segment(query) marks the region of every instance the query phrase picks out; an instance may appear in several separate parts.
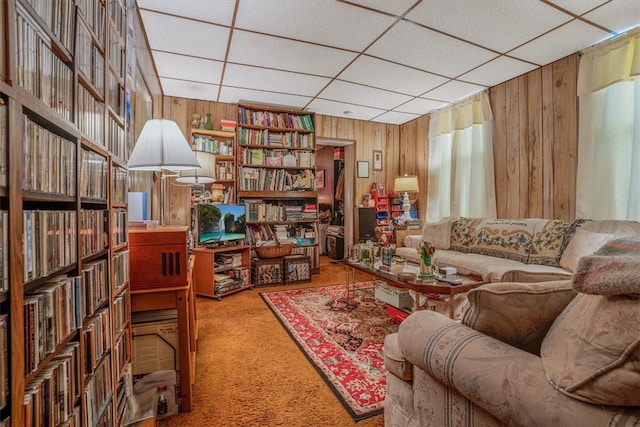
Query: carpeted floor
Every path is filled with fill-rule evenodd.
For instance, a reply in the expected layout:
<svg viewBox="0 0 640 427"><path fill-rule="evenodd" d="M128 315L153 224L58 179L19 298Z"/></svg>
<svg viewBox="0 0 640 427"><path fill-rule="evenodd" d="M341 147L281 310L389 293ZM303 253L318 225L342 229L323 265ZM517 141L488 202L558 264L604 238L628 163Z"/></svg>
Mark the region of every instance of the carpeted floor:
<svg viewBox="0 0 640 427"><path fill-rule="evenodd" d="M343 266L323 257L320 275L313 275L313 283L273 287L261 287L231 295L219 301L205 298L197 298L197 312L199 327L199 334L194 391L194 410L159 422L160 427L177 426L207 427L228 426L345 427L349 426L370 427L380 427L384 425L382 414L356 423L308 360L282 327L258 293L279 290L344 283L346 279ZM361 275L356 280L368 280L367 275Z"/></svg>
<svg viewBox="0 0 640 427"><path fill-rule="evenodd" d="M355 420L361 420L382 413L384 400L386 395L386 371L384 367L383 347L385 336L398 330L399 323L389 316L384 303L375 298L371 290L372 282L366 281L355 285L363 289L348 296L345 284L301 289L294 289L261 293L261 295L288 332L345 406Z"/></svg>

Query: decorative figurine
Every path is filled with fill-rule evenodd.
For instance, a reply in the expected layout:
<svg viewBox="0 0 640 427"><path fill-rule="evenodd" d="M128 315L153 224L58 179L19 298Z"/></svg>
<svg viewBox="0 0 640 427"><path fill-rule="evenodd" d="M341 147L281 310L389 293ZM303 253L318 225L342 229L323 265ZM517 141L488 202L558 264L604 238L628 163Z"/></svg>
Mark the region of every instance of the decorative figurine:
<svg viewBox="0 0 640 427"><path fill-rule="evenodd" d="M418 278L424 281L434 281L436 277L433 270L432 259L435 252L434 246L429 242L423 241L418 249L421 256L420 271Z"/></svg>

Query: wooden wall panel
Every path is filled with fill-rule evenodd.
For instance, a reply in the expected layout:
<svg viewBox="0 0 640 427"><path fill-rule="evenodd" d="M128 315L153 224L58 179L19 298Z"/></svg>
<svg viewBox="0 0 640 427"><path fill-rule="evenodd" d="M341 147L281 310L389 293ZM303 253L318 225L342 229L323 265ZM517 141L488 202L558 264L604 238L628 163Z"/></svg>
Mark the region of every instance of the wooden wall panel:
<svg viewBox="0 0 640 427"><path fill-rule="evenodd" d="M498 217L505 218L533 217L573 219L575 215L575 187L577 164L577 96L576 91L578 56L572 55L551 64L491 88L490 95L495 124L494 153Z"/></svg>

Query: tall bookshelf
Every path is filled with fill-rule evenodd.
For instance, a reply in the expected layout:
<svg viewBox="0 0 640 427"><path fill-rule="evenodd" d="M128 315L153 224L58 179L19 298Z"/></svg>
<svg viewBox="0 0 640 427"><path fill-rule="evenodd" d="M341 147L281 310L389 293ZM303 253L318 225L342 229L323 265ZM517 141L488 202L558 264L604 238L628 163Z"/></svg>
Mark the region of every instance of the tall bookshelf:
<svg viewBox="0 0 640 427"><path fill-rule="evenodd" d="M50 424L54 425L121 426L128 409L123 386L125 367L130 363L129 280L126 191L127 185L124 98L126 0L6 0L0 9L0 28L4 29L0 58L0 221L2 228L0 282L0 345L7 345L0 364L0 387L9 377L8 386L0 395L0 425L23 426Z"/></svg>
<svg viewBox="0 0 640 427"><path fill-rule="evenodd" d="M206 152L215 155L214 166L215 182L211 185L213 199L212 201L218 203L227 203L231 204L235 203L236 197L236 133L223 131L192 128L190 132L191 134L191 146L193 151Z"/></svg>
<svg viewBox="0 0 640 427"><path fill-rule="evenodd" d="M305 111L286 109L260 105L239 104L238 109L237 153L238 163L238 202L246 204L247 234L249 243L253 246L260 240L292 241L295 245L292 253L309 256L313 273L319 272L319 260L317 198L315 178L315 156L316 152L314 122L314 114Z"/></svg>

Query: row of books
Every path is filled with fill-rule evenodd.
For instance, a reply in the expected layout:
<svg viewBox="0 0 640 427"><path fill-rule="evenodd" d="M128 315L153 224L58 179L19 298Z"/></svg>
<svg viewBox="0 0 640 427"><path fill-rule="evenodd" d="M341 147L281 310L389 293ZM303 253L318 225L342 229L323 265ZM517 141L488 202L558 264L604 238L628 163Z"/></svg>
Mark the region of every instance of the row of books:
<svg viewBox="0 0 640 427"><path fill-rule="evenodd" d="M60 43L70 52L73 47L73 33L75 18L75 5L74 0L58 0L54 2L47 0L26 0L26 3L30 5L37 14L57 38Z"/></svg>
<svg viewBox="0 0 640 427"><path fill-rule="evenodd" d="M23 230L24 242L23 249L24 281L26 282L49 275L55 271L76 263L78 258L77 237L77 211L70 211L24 210L23 215Z"/></svg>
<svg viewBox="0 0 640 427"><path fill-rule="evenodd" d="M111 40L109 52L109 61L111 68L115 73L117 77L121 80L125 80L126 66L126 51L124 47L118 39L114 30L111 30L111 35L110 40ZM117 2L113 1L112 4Z"/></svg>
<svg viewBox="0 0 640 427"><path fill-rule="evenodd" d="M247 124L260 126L286 128L289 129L314 130L313 122L309 114L303 115L294 114L283 112L264 111L252 110L240 105L238 120L240 124Z"/></svg>
<svg viewBox="0 0 640 427"><path fill-rule="evenodd" d="M250 222L273 221L315 221L317 218L315 204L295 205L285 205L274 203L270 203L260 200L244 200L246 216L246 221Z"/></svg>
<svg viewBox="0 0 640 427"><path fill-rule="evenodd" d="M113 268L111 274L113 286L113 295L125 284L129 282L130 276L130 269L129 271L130 263L130 255L129 250L123 250L118 252L117 252L112 255L113 263Z"/></svg>
<svg viewBox="0 0 640 427"><path fill-rule="evenodd" d="M80 12L89 26L91 30L101 45L105 46L106 22L106 10L103 2L97 2L94 0L76 0Z"/></svg>
<svg viewBox="0 0 640 427"><path fill-rule="evenodd" d="M122 40L124 40L126 35L126 28L127 24L126 19L126 6L127 2L121 0L115 1L116 0L108 2L110 6L109 15L111 20L113 24L114 28L117 32L117 36Z"/></svg>
<svg viewBox="0 0 640 427"><path fill-rule="evenodd" d="M0 186L4 188L7 184L7 164L8 160L7 157L8 135L8 107L4 100L0 97Z"/></svg>
<svg viewBox="0 0 640 427"><path fill-rule="evenodd" d="M109 136L107 148L113 156L124 161L128 160L128 156L129 152L126 140L126 133L122 124L114 119L110 114L108 120Z"/></svg>
<svg viewBox="0 0 640 427"><path fill-rule="evenodd" d="M243 145L248 145L270 147L302 148L311 149L315 148L315 139L313 133L283 132L272 131L267 129L256 129L240 127L238 130L238 142Z"/></svg>
<svg viewBox="0 0 640 427"><path fill-rule="evenodd" d="M81 151L81 159L80 182L81 183L80 192L81 197L86 198L107 200L108 176L108 170L107 159L103 156L95 152L83 148Z"/></svg>
<svg viewBox="0 0 640 427"><path fill-rule="evenodd" d="M243 263L242 258L242 253L218 253L215 257L216 268L237 267L241 267Z"/></svg>
<svg viewBox="0 0 640 427"><path fill-rule="evenodd" d="M108 266L106 259L102 259L82 264L81 274L84 292L81 297L84 302L81 312L83 318L90 314L94 313L98 309L106 303L109 297Z"/></svg>
<svg viewBox="0 0 640 427"><path fill-rule="evenodd" d="M67 120L71 120L73 107L73 89L74 83L72 70L52 49L48 38L22 7L19 2L16 6L17 16L17 63L18 67L17 74L18 85L46 104L51 109Z"/></svg>
<svg viewBox="0 0 640 427"><path fill-rule="evenodd" d="M233 139L221 139L217 137L199 134L192 134L192 148L197 151L203 151L218 155L226 156L230 156L234 155Z"/></svg>
<svg viewBox="0 0 640 427"><path fill-rule="evenodd" d="M106 427L110 427L114 426L113 417L111 407L111 396L113 391L112 380L111 355L107 353L95 370L89 379L83 393L83 406L85 410L83 419L82 426Z"/></svg>
<svg viewBox="0 0 640 427"><path fill-rule="evenodd" d="M0 293L5 292L9 290L9 243L8 234L9 226L8 211L4 210L0 210Z"/></svg>
<svg viewBox="0 0 640 427"><path fill-rule="evenodd" d="M128 173L126 169L116 166L112 166L112 203L117 203L126 204L128 201Z"/></svg>
<svg viewBox="0 0 640 427"><path fill-rule="evenodd" d="M33 292L24 296L25 362L25 375L36 371L43 360L50 354L54 352L61 343L81 326L83 318L82 313L82 279L78 276L57 276Z"/></svg>
<svg viewBox="0 0 640 427"><path fill-rule="evenodd" d="M110 350L111 324L111 313L108 307L104 307L98 311L89 318L85 320L85 327L83 328L84 346L84 360L85 374L89 374L93 373L97 370L99 363Z"/></svg>
<svg viewBox="0 0 640 427"><path fill-rule="evenodd" d="M89 83L92 84L99 93L103 93L105 85L104 81L105 63L105 59L102 52L103 47L95 42L91 32L83 19L79 19L77 29L76 49L74 58L78 69Z"/></svg>
<svg viewBox="0 0 640 427"><path fill-rule="evenodd" d="M62 350L39 372L37 376L26 385L24 397L24 426L28 427L53 426L80 426L80 406L74 406L80 395L81 385L81 380L79 372L80 358L79 343L71 342Z"/></svg>
<svg viewBox="0 0 640 427"><path fill-rule="evenodd" d="M108 243L107 236L105 232L107 228L107 221L109 217L109 210L93 210L81 209L79 216L80 221L79 225L80 233L79 246L80 244L79 253L82 258L90 256L103 250L108 247Z"/></svg>
<svg viewBox="0 0 640 427"><path fill-rule="evenodd" d="M114 246L118 246L121 245L128 241L128 211L124 209L114 209L112 212L111 232Z"/></svg>
<svg viewBox="0 0 640 427"><path fill-rule="evenodd" d="M24 164L22 188L26 190L61 195L76 196L76 158L77 146L74 142L64 138L37 124L28 117L23 115L24 126L23 149Z"/></svg>
<svg viewBox="0 0 640 427"><path fill-rule="evenodd" d="M9 345L8 336L8 317L5 313L0 316L0 410L4 408L7 404L7 400L9 395L9 364L8 349Z"/></svg>
<svg viewBox="0 0 640 427"><path fill-rule="evenodd" d="M109 105L114 114L118 116L122 122L124 122L125 108L125 90L122 82L110 71L109 74L109 82L108 86L109 98Z"/></svg>
<svg viewBox="0 0 640 427"><path fill-rule="evenodd" d="M82 85L77 85L78 95L77 99L78 111L78 115L76 119L76 124L79 130L85 134L91 141L100 146L104 146L104 104L93 96L91 92Z"/></svg>
<svg viewBox="0 0 640 427"><path fill-rule="evenodd" d="M119 335L122 332L129 321L129 312L127 304L128 291L126 289L125 291L116 296L113 301L113 313L114 329L115 335Z"/></svg>
<svg viewBox="0 0 640 427"><path fill-rule="evenodd" d="M258 165L278 167L290 167L311 168L315 168L315 154L311 151L301 151L279 150L275 150L256 148L242 148L238 154L238 159L242 165Z"/></svg>
<svg viewBox="0 0 640 427"><path fill-rule="evenodd" d="M284 169L269 169L250 167L239 167L239 191L283 191L306 190L311 190L315 188L315 180L310 169L297 174L293 174Z"/></svg>

